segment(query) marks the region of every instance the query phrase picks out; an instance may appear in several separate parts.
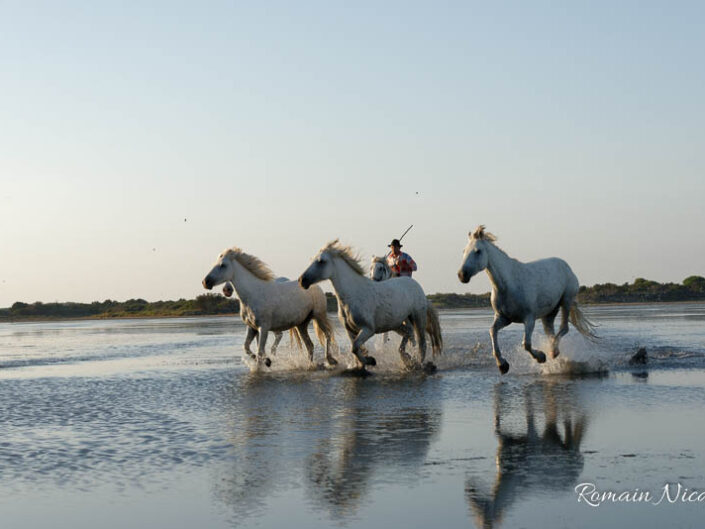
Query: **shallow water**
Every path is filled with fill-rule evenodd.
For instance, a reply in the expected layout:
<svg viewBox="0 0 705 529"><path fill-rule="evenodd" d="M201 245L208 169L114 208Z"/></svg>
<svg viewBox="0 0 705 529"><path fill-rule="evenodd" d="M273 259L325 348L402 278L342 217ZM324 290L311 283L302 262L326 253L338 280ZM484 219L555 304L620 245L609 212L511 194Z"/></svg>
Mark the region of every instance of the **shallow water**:
<svg viewBox="0 0 705 529"><path fill-rule="evenodd" d="M307 371L304 355L282 346L269 373L251 373L240 357L244 327L233 318L96 321L49 323L0 324L0 509L3 527L161 527L379 527L387 525L469 527L596 527L639 524L645 527L696 527L705 513L705 503L606 502L595 508L579 500L574 487L591 482L599 491L650 491L657 501L666 482L705 491L705 424L701 412L705 399L705 304L590 307L588 315L600 324L601 343L593 345L571 331L562 345L562 356L541 368L520 349L521 328L513 326L500 333L500 342L512 366L509 375L500 378L490 356L487 329L492 318L488 310L442 312L442 324L447 347L434 376L404 375L398 371L394 337L386 345L379 336L372 348L379 361L378 374L367 379L345 378L321 371ZM646 347L651 357L647 367L629 367L628 360L640 345Z"/></svg>

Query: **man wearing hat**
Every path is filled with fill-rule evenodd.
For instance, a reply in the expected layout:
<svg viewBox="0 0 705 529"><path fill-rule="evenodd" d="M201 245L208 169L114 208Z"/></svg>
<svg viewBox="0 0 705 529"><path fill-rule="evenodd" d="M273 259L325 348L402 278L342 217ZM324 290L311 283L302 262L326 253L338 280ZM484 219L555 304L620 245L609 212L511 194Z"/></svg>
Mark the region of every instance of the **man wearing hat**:
<svg viewBox="0 0 705 529"><path fill-rule="evenodd" d="M413 272L417 270L417 265L411 256L401 250L402 245L398 239L393 239L391 243L388 246L391 250L387 257L387 262L395 277L402 276L411 277Z"/></svg>

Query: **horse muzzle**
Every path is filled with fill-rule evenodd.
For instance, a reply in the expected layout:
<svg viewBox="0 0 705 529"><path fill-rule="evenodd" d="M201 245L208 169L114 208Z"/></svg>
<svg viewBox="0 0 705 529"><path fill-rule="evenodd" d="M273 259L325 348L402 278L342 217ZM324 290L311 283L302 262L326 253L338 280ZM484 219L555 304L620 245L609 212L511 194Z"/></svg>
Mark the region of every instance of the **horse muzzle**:
<svg viewBox="0 0 705 529"><path fill-rule="evenodd" d="M208 276L207 277L203 279L202 284L205 289L210 290L213 288L214 284L213 280Z"/></svg>
<svg viewBox="0 0 705 529"><path fill-rule="evenodd" d="M457 274L459 279L461 283L467 283L470 281L471 275L467 273L462 269L460 269Z"/></svg>
<svg viewBox="0 0 705 529"><path fill-rule="evenodd" d="M301 275L298 280L299 285L304 289L308 289L311 285L310 281L306 279L304 275Z"/></svg>

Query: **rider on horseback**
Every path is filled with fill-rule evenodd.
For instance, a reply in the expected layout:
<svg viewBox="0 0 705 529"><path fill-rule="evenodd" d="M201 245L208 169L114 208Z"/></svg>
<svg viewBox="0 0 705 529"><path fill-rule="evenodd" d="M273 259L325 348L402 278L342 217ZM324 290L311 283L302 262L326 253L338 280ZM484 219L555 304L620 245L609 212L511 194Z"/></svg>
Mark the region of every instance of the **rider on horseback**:
<svg viewBox="0 0 705 529"><path fill-rule="evenodd" d="M402 276L406 276L411 277L413 272L417 270L417 265L410 255L401 251L401 246L399 239L393 239L391 243L388 246L391 250L387 257L387 262L395 277Z"/></svg>

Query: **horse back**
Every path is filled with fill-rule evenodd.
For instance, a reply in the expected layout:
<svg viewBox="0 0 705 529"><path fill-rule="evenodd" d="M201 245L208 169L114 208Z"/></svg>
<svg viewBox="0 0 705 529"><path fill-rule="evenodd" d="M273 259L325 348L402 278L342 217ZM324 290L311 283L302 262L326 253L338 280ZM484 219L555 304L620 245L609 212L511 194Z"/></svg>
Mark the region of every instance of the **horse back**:
<svg viewBox="0 0 705 529"><path fill-rule="evenodd" d="M577 278L570 267L567 262L559 258L554 257L536 261L533 263L535 269L532 275L535 280L536 289L533 293L536 303L540 308L538 312L545 312L547 306L551 312L563 299L573 299L577 293L579 286Z"/></svg>
<svg viewBox="0 0 705 529"><path fill-rule="evenodd" d="M578 286L577 278L569 266L563 259L553 257L521 264L517 274L503 292L493 291L492 304L496 311L503 314L515 322L521 322L527 317L542 317L550 313L557 308L564 298L573 298L577 294Z"/></svg>

